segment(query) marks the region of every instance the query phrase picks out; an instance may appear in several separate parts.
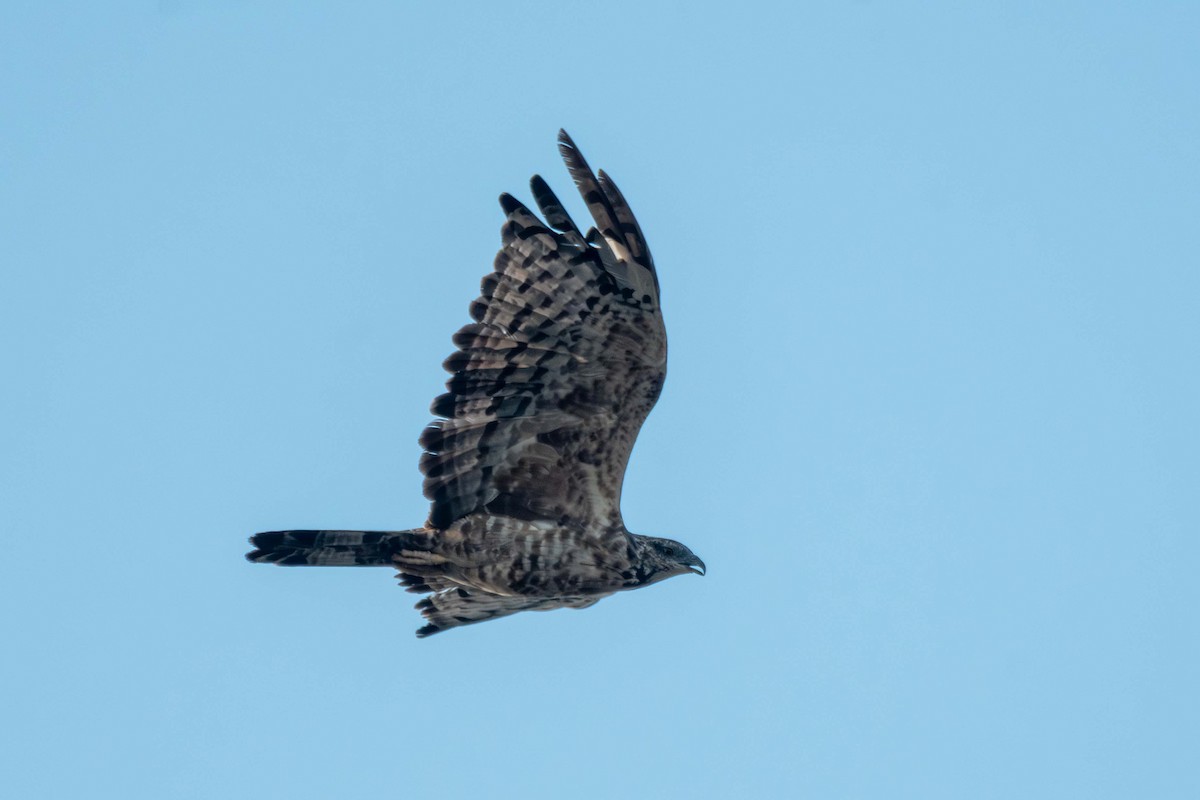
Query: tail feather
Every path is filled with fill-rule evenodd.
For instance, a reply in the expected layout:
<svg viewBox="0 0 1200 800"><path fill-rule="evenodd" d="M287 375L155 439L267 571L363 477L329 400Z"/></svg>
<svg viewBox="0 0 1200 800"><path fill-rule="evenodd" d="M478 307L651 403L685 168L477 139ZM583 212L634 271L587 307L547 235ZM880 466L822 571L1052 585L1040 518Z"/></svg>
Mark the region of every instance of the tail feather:
<svg viewBox="0 0 1200 800"><path fill-rule="evenodd" d="M248 561L260 563L271 563L287 566L305 565L314 566L395 566L393 556L403 548L410 547L413 537L424 532L419 530L407 531L290 530L257 533L248 540L256 548L245 555Z"/></svg>

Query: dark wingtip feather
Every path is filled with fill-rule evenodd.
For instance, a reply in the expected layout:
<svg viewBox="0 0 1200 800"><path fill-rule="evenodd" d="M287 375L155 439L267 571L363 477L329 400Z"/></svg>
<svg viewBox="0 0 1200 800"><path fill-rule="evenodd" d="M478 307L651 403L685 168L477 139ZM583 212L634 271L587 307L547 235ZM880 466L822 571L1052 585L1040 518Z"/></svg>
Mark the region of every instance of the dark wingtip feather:
<svg viewBox="0 0 1200 800"><path fill-rule="evenodd" d="M570 172L577 183L592 177L591 170L578 147L564 129L560 129L558 136L558 148L561 156L566 163Z"/></svg>
<svg viewBox="0 0 1200 800"><path fill-rule="evenodd" d="M406 592L421 594L429 593L433 591L431 587L426 583L424 578L406 573L399 573L398 578L400 583L404 588Z"/></svg>
<svg viewBox="0 0 1200 800"><path fill-rule="evenodd" d="M524 206L509 193L505 192L499 196L499 202L506 215L509 215L524 208Z"/></svg>
<svg viewBox="0 0 1200 800"><path fill-rule="evenodd" d="M425 637L438 633L443 629L438 626L433 624L427 624L416 631L417 638L427 638Z"/></svg>
<svg viewBox="0 0 1200 800"><path fill-rule="evenodd" d="M596 184L595 176L579 148L565 130L560 129L558 137L558 147L560 154L577 186L585 195L587 201L586 192Z"/></svg>
<svg viewBox="0 0 1200 800"><path fill-rule="evenodd" d="M561 232L579 234L578 229L559 199L543 178L535 173L530 180L530 186L536 202L547 222L553 228Z"/></svg>

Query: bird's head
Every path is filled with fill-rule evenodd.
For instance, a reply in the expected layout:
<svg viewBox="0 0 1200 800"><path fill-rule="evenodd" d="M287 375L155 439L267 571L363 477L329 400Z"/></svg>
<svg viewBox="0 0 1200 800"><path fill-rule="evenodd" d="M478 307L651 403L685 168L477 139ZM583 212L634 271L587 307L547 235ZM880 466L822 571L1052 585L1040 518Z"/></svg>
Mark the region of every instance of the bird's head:
<svg viewBox="0 0 1200 800"><path fill-rule="evenodd" d="M645 585L678 575L691 573L702 575L706 573L705 563L682 543L670 539L655 537L634 535L635 546L638 552L638 569L639 585Z"/></svg>

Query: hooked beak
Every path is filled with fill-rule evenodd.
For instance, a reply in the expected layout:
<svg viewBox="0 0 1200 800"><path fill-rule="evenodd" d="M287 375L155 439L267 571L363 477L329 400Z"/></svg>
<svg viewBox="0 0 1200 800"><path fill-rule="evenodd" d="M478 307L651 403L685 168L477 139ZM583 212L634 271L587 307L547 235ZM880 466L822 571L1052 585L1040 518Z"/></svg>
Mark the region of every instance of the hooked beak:
<svg viewBox="0 0 1200 800"><path fill-rule="evenodd" d="M694 557L694 561L687 564L687 568L694 573L703 576L706 574L706 567L703 561L697 557Z"/></svg>

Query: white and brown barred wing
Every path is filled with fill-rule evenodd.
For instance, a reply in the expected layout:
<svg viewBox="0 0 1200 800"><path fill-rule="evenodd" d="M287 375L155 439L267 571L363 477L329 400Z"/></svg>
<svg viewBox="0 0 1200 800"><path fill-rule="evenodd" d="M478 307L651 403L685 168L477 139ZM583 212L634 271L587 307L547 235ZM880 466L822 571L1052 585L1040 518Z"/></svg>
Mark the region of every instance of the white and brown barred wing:
<svg viewBox="0 0 1200 800"><path fill-rule="evenodd" d="M462 517L479 513L552 521L558 524L591 528L621 524L619 501L626 464L640 426L655 403L665 377L666 337L659 306L658 282L643 235L621 193L602 170L597 179L569 137L560 130L558 146L597 226L584 237L540 176L530 182L545 223L508 194L500 196L507 218L502 229L503 244L470 312L475 322L462 328L452 339L459 349L445 361L448 391L433 402L432 411L439 418L421 435L424 492L431 501L430 525L443 529Z"/></svg>

